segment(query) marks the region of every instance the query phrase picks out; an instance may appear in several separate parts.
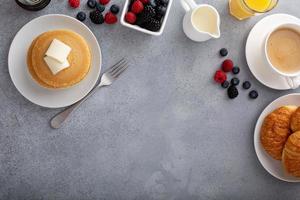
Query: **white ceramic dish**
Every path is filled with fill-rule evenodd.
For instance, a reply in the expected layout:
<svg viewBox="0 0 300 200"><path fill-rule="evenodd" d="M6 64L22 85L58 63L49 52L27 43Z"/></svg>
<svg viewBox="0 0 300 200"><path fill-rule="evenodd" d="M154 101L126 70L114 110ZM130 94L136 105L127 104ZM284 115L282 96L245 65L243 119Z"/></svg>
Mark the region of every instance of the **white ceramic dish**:
<svg viewBox="0 0 300 200"><path fill-rule="evenodd" d="M300 94L294 93L296 94L291 94L283 96L275 100L268 105L263 111L257 121L254 133L254 145L256 154L260 162L265 169L273 176L283 181L292 182L300 182L300 178L298 178L288 175L284 170L281 161L276 160L269 156L263 148L260 141L260 132L263 121L267 115L273 111L274 110L282 106L287 105L293 105L300 106Z"/></svg>
<svg viewBox="0 0 300 200"><path fill-rule="evenodd" d="M9 51L8 62L9 73L14 84L17 89L25 98L38 105L45 107L51 108L66 107L78 101L88 94L91 89L93 88L97 81L100 74L102 57L100 48L96 38L89 28L74 18L64 15L53 14L55 15L46 15L34 19L22 27L13 40ZM27 68L26 58L28 49L32 41L39 35L44 32L56 29L68 29L76 32L85 38L90 47L92 54L91 69L83 81L69 88L63 89L47 89L40 86L33 80Z"/></svg>
<svg viewBox="0 0 300 200"><path fill-rule="evenodd" d="M130 1L131 0L126 0L123 9L121 17L121 24L126 27L139 31L144 33L156 36L158 36L162 34L164 30L168 17L172 4L173 0L169 0L169 2L167 10L165 15L164 18L162 25L159 31L157 32L150 31L146 29L139 27L140 26L130 24L125 21L125 14L127 13Z"/></svg>
<svg viewBox="0 0 300 200"><path fill-rule="evenodd" d="M271 31L276 27L286 23L300 23L300 19L290 15L284 14L275 14L266 17L259 21L252 29L249 34L247 41L245 50L246 52L246 56L247 62L251 72L256 78L260 82L270 88L280 90L286 90L291 89L291 86L287 83L286 78L278 74L271 69L268 64L265 58L264 49L265 40L270 31Z"/></svg>

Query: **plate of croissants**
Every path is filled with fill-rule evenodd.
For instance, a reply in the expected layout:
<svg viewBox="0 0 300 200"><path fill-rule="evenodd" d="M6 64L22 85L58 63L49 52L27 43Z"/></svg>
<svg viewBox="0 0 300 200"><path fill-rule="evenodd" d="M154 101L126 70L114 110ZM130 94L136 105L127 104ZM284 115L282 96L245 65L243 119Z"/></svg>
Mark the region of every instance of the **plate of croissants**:
<svg viewBox="0 0 300 200"><path fill-rule="evenodd" d="M277 99L268 105L261 114L256 124L254 136L254 144L256 153L259 160L263 167L273 176L281 180L289 182L300 182L300 94L288 94Z"/></svg>

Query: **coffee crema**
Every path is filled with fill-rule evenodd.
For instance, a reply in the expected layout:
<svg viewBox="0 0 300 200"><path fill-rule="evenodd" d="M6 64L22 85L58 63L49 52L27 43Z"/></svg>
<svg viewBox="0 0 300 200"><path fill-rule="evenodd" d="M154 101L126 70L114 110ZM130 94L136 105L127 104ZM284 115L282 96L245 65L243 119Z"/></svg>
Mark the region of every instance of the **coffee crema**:
<svg viewBox="0 0 300 200"><path fill-rule="evenodd" d="M290 28L281 28L279 29L274 31L270 36L267 42L267 51L268 57L271 63L275 68L284 73L292 74L300 71L300 33Z"/></svg>

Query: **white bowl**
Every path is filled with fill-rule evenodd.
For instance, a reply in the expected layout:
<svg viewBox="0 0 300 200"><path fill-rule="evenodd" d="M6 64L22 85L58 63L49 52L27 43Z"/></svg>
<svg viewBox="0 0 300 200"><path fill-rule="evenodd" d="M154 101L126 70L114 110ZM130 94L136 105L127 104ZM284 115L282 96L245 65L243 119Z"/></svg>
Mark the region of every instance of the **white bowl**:
<svg viewBox="0 0 300 200"><path fill-rule="evenodd" d="M164 17L164 19L161 27L159 31L158 32L154 32L140 27L136 25L133 25L125 21L125 15L128 11L128 7L130 2L130 0L126 0L121 17L121 24L126 27L137 30L138 31L148 34L158 36L162 34L164 30L166 23L170 10L173 0L169 0L169 2L166 13Z"/></svg>

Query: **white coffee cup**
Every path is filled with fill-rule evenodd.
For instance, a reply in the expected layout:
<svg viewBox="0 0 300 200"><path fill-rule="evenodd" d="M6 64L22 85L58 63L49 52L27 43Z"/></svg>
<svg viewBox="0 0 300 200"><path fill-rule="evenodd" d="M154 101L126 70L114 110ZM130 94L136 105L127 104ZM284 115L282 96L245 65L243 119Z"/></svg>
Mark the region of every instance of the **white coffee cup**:
<svg viewBox="0 0 300 200"><path fill-rule="evenodd" d="M194 1L195 0L181 0L182 5L183 7L186 11L183 22L183 29L185 34L192 40L197 42L201 42L206 41L212 38L219 38L221 34L220 33L220 17L218 12L213 6L206 4L201 4L197 5Z"/></svg>
<svg viewBox="0 0 300 200"><path fill-rule="evenodd" d="M268 53L268 42L272 33L279 29L286 28L291 29L299 33L300 33L300 24L292 23L285 23L287 24L282 24L276 27L270 31L265 40L264 49L264 54L267 62L270 68L278 74L284 77L285 77L286 80L291 89L295 89L299 87L300 85L300 66L298 71L294 73L288 73L278 70L271 62Z"/></svg>

